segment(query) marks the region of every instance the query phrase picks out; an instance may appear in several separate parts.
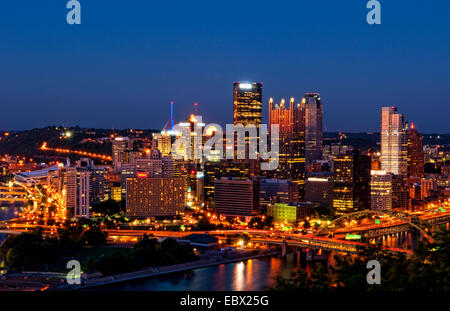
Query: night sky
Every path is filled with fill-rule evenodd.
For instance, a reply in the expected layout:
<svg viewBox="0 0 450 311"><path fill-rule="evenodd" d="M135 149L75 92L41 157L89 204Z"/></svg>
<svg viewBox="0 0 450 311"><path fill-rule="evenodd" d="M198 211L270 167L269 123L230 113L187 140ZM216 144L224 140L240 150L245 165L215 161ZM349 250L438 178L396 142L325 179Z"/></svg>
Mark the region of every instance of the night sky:
<svg viewBox="0 0 450 311"><path fill-rule="evenodd" d="M277 103L281 98L300 97L306 92L319 91L324 102L324 126L326 131L379 131L380 107L394 105L423 133L450 132L450 0L415 1L381 0L382 8L381 25L367 25L366 20L366 0L316 1L194 1L80 0L82 7L82 25L66 24L66 0L0 1L0 129L27 129L52 125L59 125L104 128L162 128L169 116L171 99L175 101L175 119L180 122L191 112L196 101L205 122L232 123L232 81L263 81L264 116L267 120L267 101L272 96Z"/></svg>

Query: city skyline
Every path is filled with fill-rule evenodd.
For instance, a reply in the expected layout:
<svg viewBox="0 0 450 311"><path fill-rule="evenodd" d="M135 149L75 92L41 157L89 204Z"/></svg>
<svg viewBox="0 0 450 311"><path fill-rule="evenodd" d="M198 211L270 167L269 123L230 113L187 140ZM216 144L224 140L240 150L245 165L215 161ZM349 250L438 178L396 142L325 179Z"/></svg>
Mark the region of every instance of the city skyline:
<svg viewBox="0 0 450 311"><path fill-rule="evenodd" d="M274 1L242 2L204 1L120 1L65 0L61 1L4 2L0 24L0 176L0 292L156 292L155 302L163 302L167 310L244 308L281 309L281 301L303 306L303 297L314 299L315 309L329 293L336 297L388 294L438 294L450 292L450 146L450 79L449 0L421 1ZM355 299L344 298L348 309ZM131 302L118 296L108 300Z"/></svg>
<svg viewBox="0 0 450 311"><path fill-rule="evenodd" d="M379 130L379 107L397 105L422 133L441 133L450 132L446 117L449 113L450 92L446 85L448 80L450 45L445 39L448 23L446 17L450 4L446 1L434 1L432 6L415 0L408 6L390 2L383 3L383 24L372 27L365 22L365 3L298 3L277 7L262 3L256 8L246 3L240 3L239 12L258 16L255 25L232 22L236 10L231 6L210 3L206 5L178 3L174 5L160 4L154 6L147 4L126 8L118 1L110 1L108 7L92 2L83 2L83 16L81 25L72 26L65 23L65 5L32 3L24 7L14 3L4 4L8 15L1 19L0 34L4 40L0 65L7 74L1 78L3 114L10 116L0 125L5 130L19 130L55 125L77 126L91 128L162 128L170 112L170 100L175 102L175 119L188 115L196 101L203 118L223 124L232 122L232 81L263 81L263 122L267 122L269 98L300 98L305 92L318 92L323 96L324 114L324 131L362 132ZM345 121L348 114L355 116L351 123Z"/></svg>

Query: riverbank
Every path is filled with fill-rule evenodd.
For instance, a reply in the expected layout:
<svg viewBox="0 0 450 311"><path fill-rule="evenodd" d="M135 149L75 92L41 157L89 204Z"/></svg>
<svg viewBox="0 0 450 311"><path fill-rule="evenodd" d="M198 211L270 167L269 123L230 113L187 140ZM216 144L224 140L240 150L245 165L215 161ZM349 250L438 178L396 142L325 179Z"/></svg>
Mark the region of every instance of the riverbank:
<svg viewBox="0 0 450 311"><path fill-rule="evenodd" d="M61 291L72 290L80 290L108 285L117 283L163 275L173 273L186 271L218 265L232 263L271 256L275 253L265 251L261 251L257 254L237 254L232 258L212 258L176 265L154 268L148 268L137 271L98 278L88 279L84 280L82 285L74 285L64 284L53 288L49 288L49 290L57 290Z"/></svg>

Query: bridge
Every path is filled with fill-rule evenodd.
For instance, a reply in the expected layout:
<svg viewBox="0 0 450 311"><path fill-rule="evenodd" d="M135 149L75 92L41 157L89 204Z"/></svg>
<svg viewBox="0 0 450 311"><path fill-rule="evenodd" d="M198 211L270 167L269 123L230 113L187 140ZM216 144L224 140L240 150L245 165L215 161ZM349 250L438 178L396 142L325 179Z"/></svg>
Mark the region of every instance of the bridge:
<svg viewBox="0 0 450 311"><path fill-rule="evenodd" d="M251 242L257 244L278 245L282 245L282 255L285 255L287 246L304 248L329 251L334 251L350 253L356 253L363 248L366 247L366 244L357 242L333 239L323 238L315 238L298 236L288 235L284 235L284 238L251 238Z"/></svg>
<svg viewBox="0 0 450 311"><path fill-rule="evenodd" d="M316 236L334 234L358 233L364 238L373 238L398 233L410 231L413 228L421 232L427 240L431 241L433 240L429 234L429 230L431 227L447 223L450 221L450 212L447 211L434 214L410 214L403 212L388 210L366 210L344 215L334 220L328 228L323 228L316 233ZM355 218L362 216L372 216L370 215L385 216L391 216L397 220L394 222L357 227L355 228L341 228L343 222Z"/></svg>
<svg viewBox="0 0 450 311"><path fill-rule="evenodd" d="M24 202L26 201L26 198L25 198L27 194L25 190L21 187L11 186L4 186L0 184L0 202L13 202L17 201Z"/></svg>

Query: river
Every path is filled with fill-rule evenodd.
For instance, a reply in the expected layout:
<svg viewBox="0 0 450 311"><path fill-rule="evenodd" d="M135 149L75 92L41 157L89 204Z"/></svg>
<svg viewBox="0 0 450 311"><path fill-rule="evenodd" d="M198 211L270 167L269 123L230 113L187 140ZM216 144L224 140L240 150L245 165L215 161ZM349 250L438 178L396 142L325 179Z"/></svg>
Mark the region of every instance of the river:
<svg viewBox="0 0 450 311"><path fill-rule="evenodd" d="M224 264L182 272L173 273L161 276L135 280L94 288L86 289L90 291L106 290L121 291L185 291L189 290L200 291L264 291L274 286L277 276L288 277L297 267L303 267L307 269L313 269L313 263L307 262L305 256L298 256L291 253L285 257L277 256L249 260L240 262ZM383 246L396 248L405 247L414 248L417 244L417 233L408 232L381 238Z"/></svg>
<svg viewBox="0 0 450 311"><path fill-rule="evenodd" d="M184 272L178 272L160 276L123 282L96 288L91 288L86 290L93 291L103 290L124 291L145 291L149 290L160 291L184 291L188 290L205 291L259 291L266 290L274 286L275 281L278 276L286 277L298 267L303 267L307 269L313 269L313 263L307 262L305 256L298 256L291 253L285 257L277 256L268 257L196 269ZM417 233L408 232L381 238L384 246L393 247L403 247L407 245L410 248L414 248L417 244ZM0 220L4 220L14 218L16 212L19 208L10 206L6 207L0 207ZM0 237L0 243L6 236Z"/></svg>

